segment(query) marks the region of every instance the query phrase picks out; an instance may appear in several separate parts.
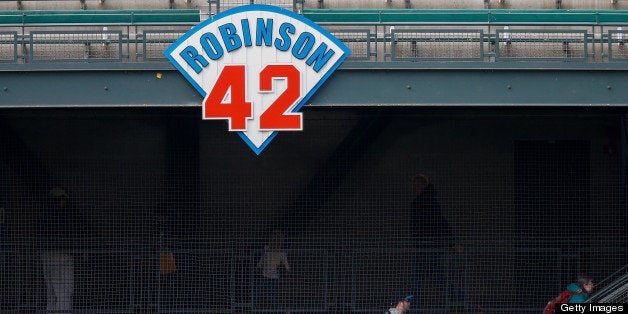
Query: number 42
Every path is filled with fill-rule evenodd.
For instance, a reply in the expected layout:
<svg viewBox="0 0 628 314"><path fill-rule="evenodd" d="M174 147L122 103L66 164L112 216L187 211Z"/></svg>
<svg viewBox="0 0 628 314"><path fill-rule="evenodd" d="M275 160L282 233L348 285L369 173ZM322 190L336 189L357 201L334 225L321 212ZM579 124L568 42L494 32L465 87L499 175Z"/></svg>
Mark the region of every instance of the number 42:
<svg viewBox="0 0 628 314"><path fill-rule="evenodd" d="M246 100L246 69L244 65L227 65L223 69L210 93L205 98L203 104L203 119L229 119L229 131L246 131L246 120L252 119L252 103ZM283 130L302 130L302 113L286 111L300 98L300 71L292 65L266 65L259 74L259 93L273 92L273 80L277 78L285 78L288 86L260 116L259 125L260 130L274 131ZM227 94L230 94L229 100L225 101Z"/></svg>

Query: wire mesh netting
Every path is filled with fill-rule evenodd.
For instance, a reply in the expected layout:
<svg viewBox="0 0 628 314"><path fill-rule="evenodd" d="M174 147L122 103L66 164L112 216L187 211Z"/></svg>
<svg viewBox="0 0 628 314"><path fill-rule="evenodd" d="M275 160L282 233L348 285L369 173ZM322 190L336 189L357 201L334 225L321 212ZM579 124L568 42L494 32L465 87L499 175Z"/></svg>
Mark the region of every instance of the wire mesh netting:
<svg viewBox="0 0 628 314"><path fill-rule="evenodd" d="M236 7L244 5L255 4L264 4L271 5L283 8L291 11L295 11L295 6L298 5L297 10L302 9L303 5L303 2L291 0L230 0L226 1L220 0L216 1L220 12Z"/></svg>
<svg viewBox="0 0 628 314"><path fill-rule="evenodd" d="M16 41L17 33L15 32L0 32L0 62L12 61L16 59L16 49L17 39Z"/></svg>
<svg viewBox="0 0 628 314"><path fill-rule="evenodd" d="M123 34L119 31L112 31L104 30L102 31L60 31L56 32L52 31L35 31L31 32L31 56L33 61L45 60L46 61L56 60L69 61L88 60L92 61L105 60L122 60L122 42L120 39Z"/></svg>
<svg viewBox="0 0 628 314"><path fill-rule="evenodd" d="M511 30L497 30L498 46L498 58L503 59L538 60L550 60L554 59L571 60L586 60L588 47L587 31L579 30L574 30L570 31L564 30Z"/></svg>
<svg viewBox="0 0 628 314"><path fill-rule="evenodd" d="M588 273L598 281L621 269L627 262L626 159L626 113L597 110L444 110L412 108L305 108L305 131L281 133L259 157L235 135L226 131L226 123L200 120L200 108L144 109L75 109L3 110L0 115L0 170L1 186L0 237L0 312L72 311L76 313L131 312L289 312L383 313L397 294L415 293L412 307L424 313L449 312L454 308L477 314L481 310L500 313L537 312L581 273Z"/></svg>
<svg viewBox="0 0 628 314"><path fill-rule="evenodd" d="M171 30L167 31L163 30L144 30L143 35L143 58L146 60L161 60L165 59L163 52L179 38L185 34L185 31Z"/></svg>
<svg viewBox="0 0 628 314"><path fill-rule="evenodd" d="M348 57L349 60L370 60L368 59L377 52L374 51L374 42L376 41L375 34L371 32L374 30L368 29L361 30L355 29L331 29L330 31L332 35L342 42L351 50L351 53Z"/></svg>
<svg viewBox="0 0 628 314"><path fill-rule="evenodd" d="M628 54L627 50L625 46L625 38L628 39L628 35L626 31L624 31L618 28L618 30L610 30L608 34L609 40L608 51L609 49L610 58L613 60L628 60Z"/></svg>
<svg viewBox="0 0 628 314"><path fill-rule="evenodd" d="M407 30L392 30L392 48L395 59L422 60L481 60L483 56L484 46L481 30L432 30L411 29Z"/></svg>

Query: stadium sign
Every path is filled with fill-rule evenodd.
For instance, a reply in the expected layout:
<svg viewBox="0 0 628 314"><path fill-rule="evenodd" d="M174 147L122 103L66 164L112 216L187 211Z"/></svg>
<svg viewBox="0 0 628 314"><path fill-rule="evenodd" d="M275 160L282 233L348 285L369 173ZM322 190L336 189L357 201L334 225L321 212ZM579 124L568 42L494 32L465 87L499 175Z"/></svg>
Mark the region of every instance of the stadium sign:
<svg viewBox="0 0 628 314"><path fill-rule="evenodd" d="M194 27L165 50L164 54L204 98L202 105L202 119L223 119L228 121L228 129L237 133L258 156L280 131L299 131L303 129L303 117L299 110L351 52L347 47L326 30L300 15L278 7L267 5L254 4L236 7L218 14Z"/></svg>

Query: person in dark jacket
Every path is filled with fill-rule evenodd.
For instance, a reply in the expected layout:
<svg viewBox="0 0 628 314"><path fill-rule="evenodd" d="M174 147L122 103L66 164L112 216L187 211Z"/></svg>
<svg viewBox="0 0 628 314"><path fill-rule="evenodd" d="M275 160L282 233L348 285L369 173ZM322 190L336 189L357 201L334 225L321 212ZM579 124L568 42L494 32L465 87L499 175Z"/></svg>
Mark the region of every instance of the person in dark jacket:
<svg viewBox="0 0 628 314"><path fill-rule="evenodd" d="M422 174L417 174L412 180L412 184L415 195L410 207L414 217L412 226L418 254L411 283L412 293L420 300L422 293L423 285L427 278L431 278L434 288L445 290L449 303L456 307L462 307L464 303L464 292L445 275L444 256L447 249L454 249L458 254L461 250L460 245L456 243L451 231L449 223L442 215L441 206L436 197L436 191L433 184L429 181L428 177Z"/></svg>
<svg viewBox="0 0 628 314"><path fill-rule="evenodd" d="M425 175L419 174L413 178L413 189L415 193L415 197L411 205L411 209L414 215L414 223L413 228L415 237L420 247L449 247L455 245L451 232L449 222L442 216L440 204L436 198L436 192L434 186Z"/></svg>

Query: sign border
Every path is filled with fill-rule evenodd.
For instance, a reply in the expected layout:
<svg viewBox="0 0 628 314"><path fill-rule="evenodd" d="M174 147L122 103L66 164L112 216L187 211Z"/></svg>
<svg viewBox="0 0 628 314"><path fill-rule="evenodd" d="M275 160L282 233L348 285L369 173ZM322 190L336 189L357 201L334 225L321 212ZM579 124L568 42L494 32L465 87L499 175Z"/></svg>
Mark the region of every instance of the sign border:
<svg viewBox="0 0 628 314"><path fill-rule="evenodd" d="M301 15L289 10L280 7L264 4L252 4L235 7L219 13L198 24L183 35L167 48L163 53L166 57L184 76L203 97L206 97L207 92L200 86L196 82L171 55L174 50L182 44L190 37L195 34L207 25L234 14L245 12L258 11L276 13L288 16L289 18L296 19L319 32L339 47L343 53L340 57L321 78L317 83L300 101L291 112L296 112L300 110L329 77L340 65L347 58L351 51L348 47L328 31L319 25ZM271 135L265 140L259 148L254 145L242 131L236 132L258 156L275 137L279 131L273 131Z"/></svg>

